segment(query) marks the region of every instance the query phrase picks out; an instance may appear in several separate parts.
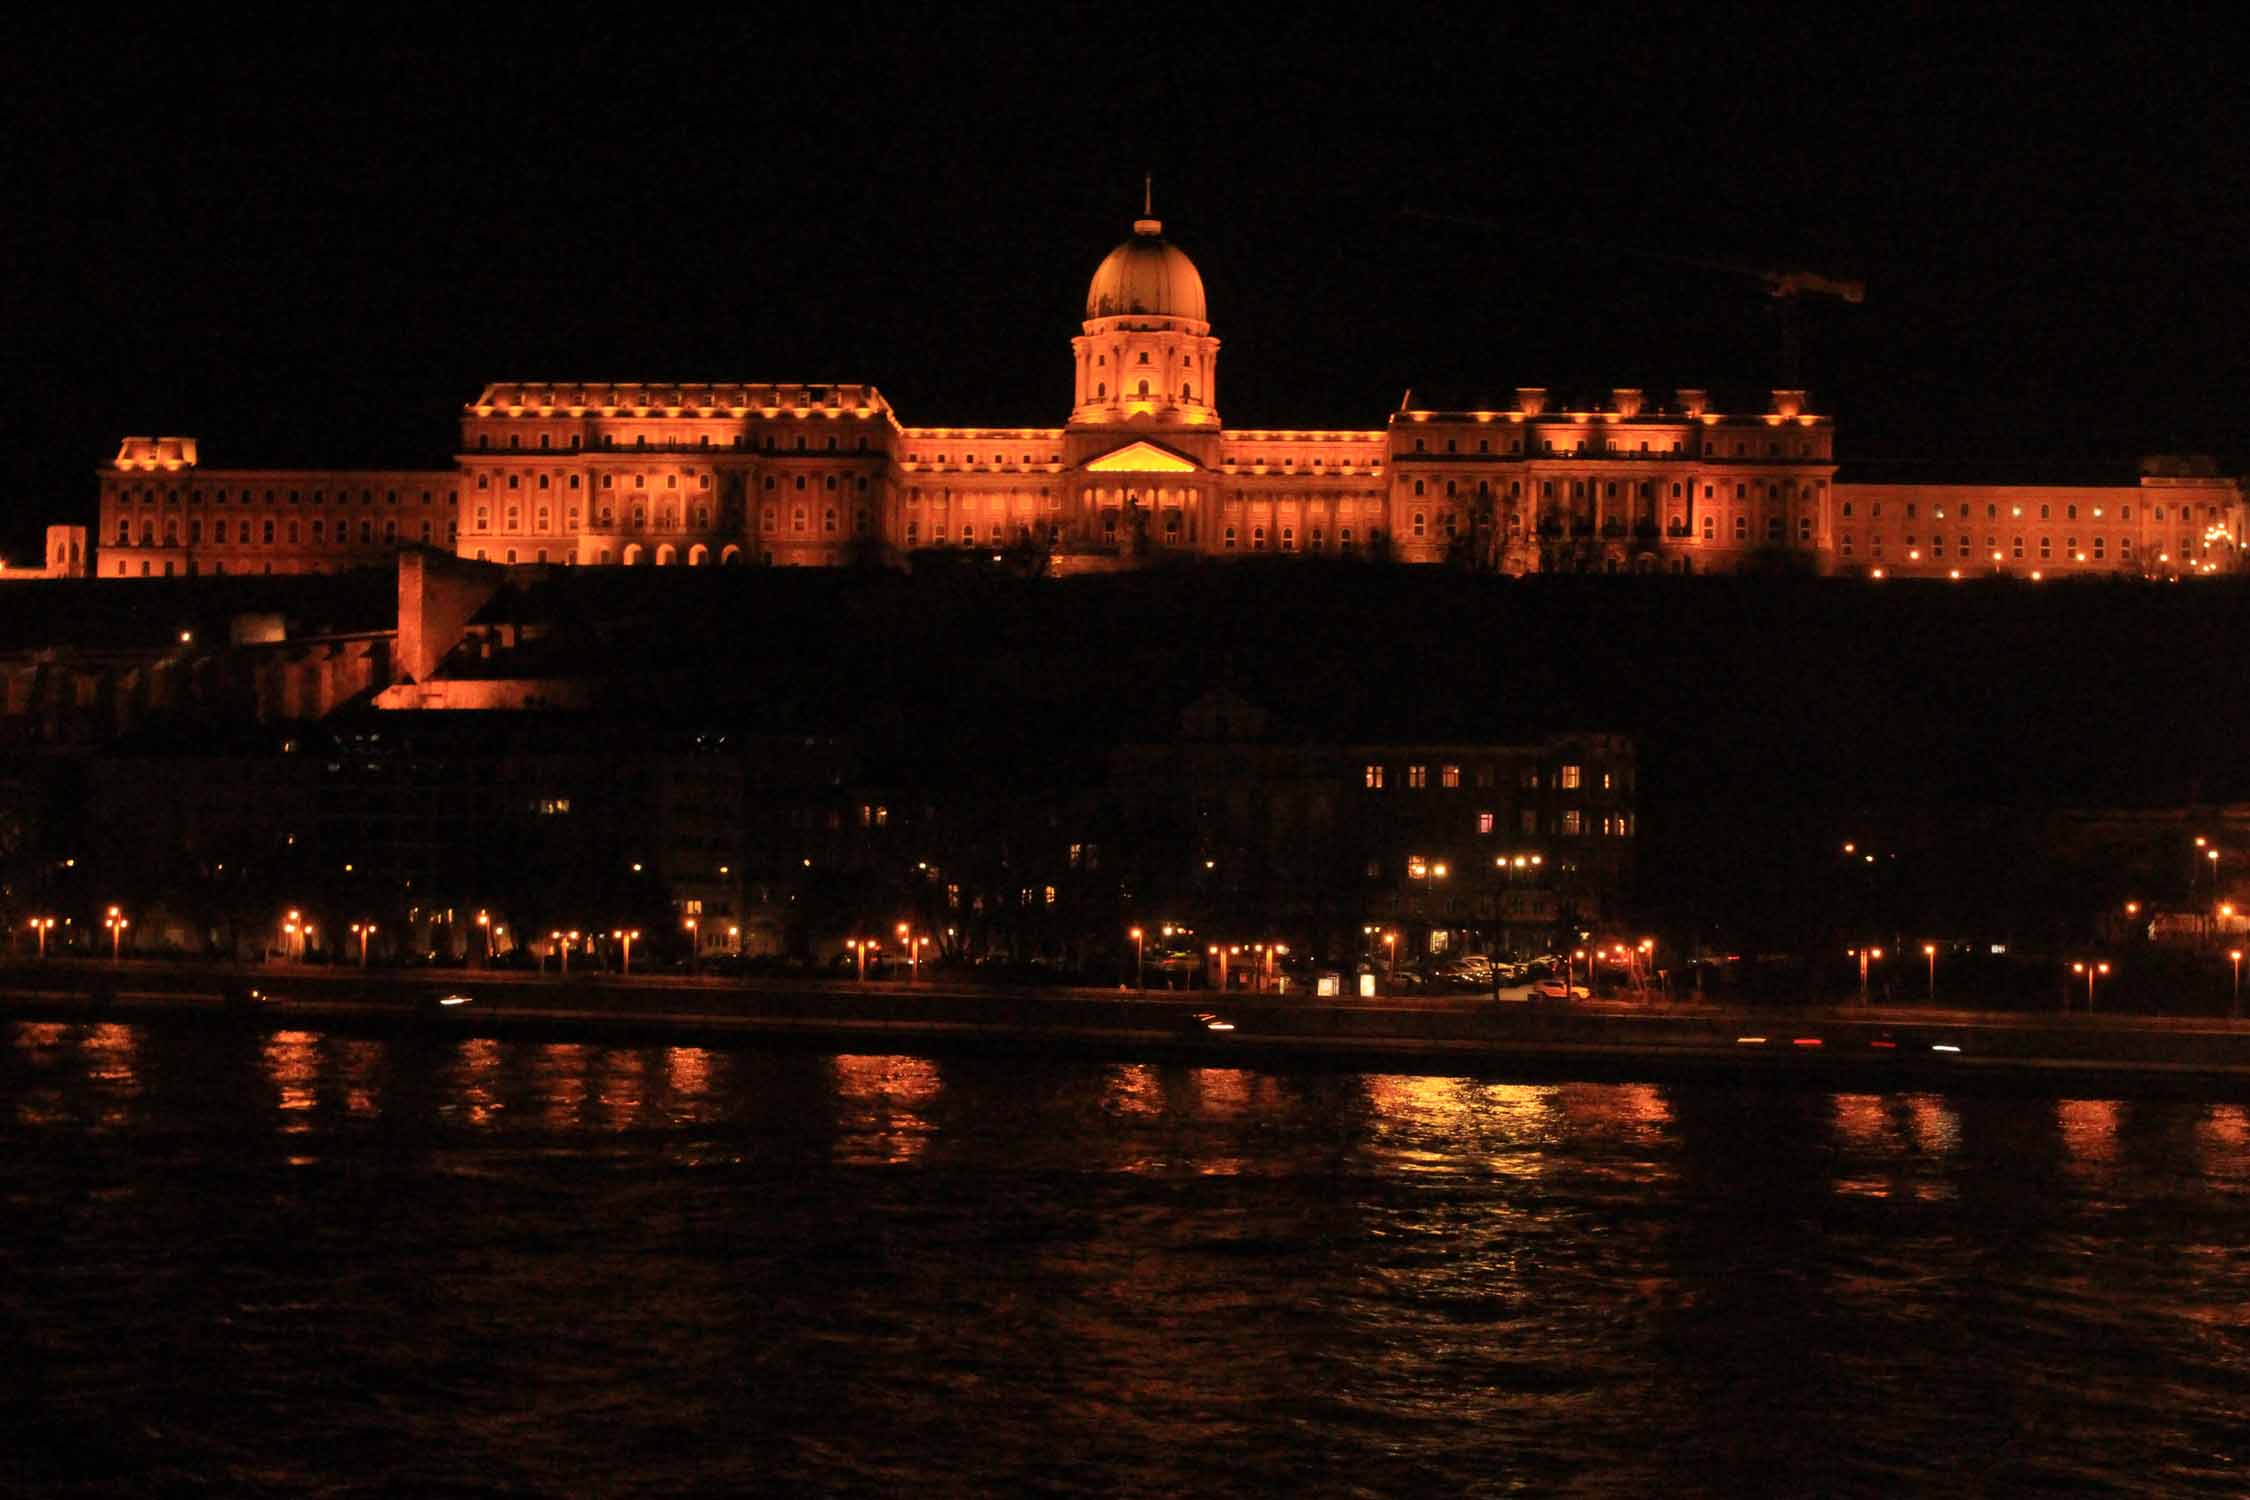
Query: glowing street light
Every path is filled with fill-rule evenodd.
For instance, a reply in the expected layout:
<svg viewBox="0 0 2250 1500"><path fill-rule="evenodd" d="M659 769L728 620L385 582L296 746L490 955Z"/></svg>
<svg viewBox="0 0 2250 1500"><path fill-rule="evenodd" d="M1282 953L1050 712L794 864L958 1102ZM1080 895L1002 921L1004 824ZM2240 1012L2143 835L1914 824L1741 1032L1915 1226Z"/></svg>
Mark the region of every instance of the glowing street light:
<svg viewBox="0 0 2250 1500"><path fill-rule="evenodd" d="M43 959L48 933L56 923L56 919L50 916L30 918L28 926L37 933L38 946L38 957Z"/></svg>
<svg viewBox="0 0 2250 1500"><path fill-rule="evenodd" d="M1223 992L1228 989L1227 959L1227 951L1223 946L1214 944L1207 947L1207 956L1216 961L1218 973L1218 981L1216 987Z"/></svg>
<svg viewBox="0 0 2250 1500"><path fill-rule="evenodd" d="M1928 963L1928 1001L1934 1005L1934 969L1937 949L1935 943L1925 943L1921 949Z"/></svg>
<svg viewBox="0 0 2250 1500"><path fill-rule="evenodd" d="M484 964L489 965L493 955L492 945L491 919L488 911L480 910L476 917L476 923L481 931L480 943L483 951L482 956Z"/></svg>
<svg viewBox="0 0 2250 1500"><path fill-rule="evenodd" d="M1847 955L1858 958L1860 997L1862 1005L1869 1005L1869 969L1871 962L1880 962L1884 956L1881 947L1864 947L1847 951Z"/></svg>
<svg viewBox="0 0 2250 1500"><path fill-rule="evenodd" d="M2074 961L2072 965L2072 973L2084 975L2087 983L2088 1013L2092 1014L2095 1007L2095 984L2098 976L2106 977L2111 971L2111 965L2106 961Z"/></svg>
<svg viewBox="0 0 2250 1500"><path fill-rule="evenodd" d="M622 941L622 975L629 977L631 948L633 941L641 935L639 929L613 929L611 937Z"/></svg>
<svg viewBox="0 0 2250 1500"><path fill-rule="evenodd" d="M873 945L873 941L854 937L845 940L845 946L855 954L856 980L862 984L865 980L865 964L868 951Z"/></svg>
<svg viewBox="0 0 2250 1500"><path fill-rule="evenodd" d="M1130 928L1129 935L1135 944L1136 954L1136 976L1135 987L1137 991L1145 991L1145 936L1143 928L1137 925Z"/></svg>
<svg viewBox="0 0 2250 1500"><path fill-rule="evenodd" d="M691 914L684 919L684 926L688 935L690 946L690 974L698 972L699 964L699 919Z"/></svg>
<svg viewBox="0 0 2250 1500"><path fill-rule="evenodd" d="M129 924L129 920L121 914L120 908L114 904L107 908L104 924L111 932L113 940L113 962L121 960L121 943L122 933Z"/></svg>
<svg viewBox="0 0 2250 1500"><path fill-rule="evenodd" d="M1398 933L1393 930L1384 932L1383 938L1388 954L1388 985L1395 990Z"/></svg>
<svg viewBox="0 0 2250 1500"><path fill-rule="evenodd" d="M364 970L367 964L368 945L369 939L378 926L374 922L352 923L349 930L359 939L359 965Z"/></svg>

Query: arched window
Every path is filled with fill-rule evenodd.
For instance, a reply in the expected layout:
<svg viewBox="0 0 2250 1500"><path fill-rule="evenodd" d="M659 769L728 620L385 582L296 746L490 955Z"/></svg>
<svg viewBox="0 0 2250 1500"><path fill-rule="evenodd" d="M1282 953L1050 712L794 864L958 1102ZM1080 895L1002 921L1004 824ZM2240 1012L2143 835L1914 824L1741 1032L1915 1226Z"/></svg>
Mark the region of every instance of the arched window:
<svg viewBox="0 0 2250 1500"><path fill-rule="evenodd" d="M1181 398L1183 401L1192 400L1192 386L1184 382L1181 388Z"/></svg>
<svg viewBox="0 0 2250 1500"><path fill-rule="evenodd" d="M1139 382L1138 393L1141 397L1147 397L1150 393L1149 381L1143 380Z"/></svg>

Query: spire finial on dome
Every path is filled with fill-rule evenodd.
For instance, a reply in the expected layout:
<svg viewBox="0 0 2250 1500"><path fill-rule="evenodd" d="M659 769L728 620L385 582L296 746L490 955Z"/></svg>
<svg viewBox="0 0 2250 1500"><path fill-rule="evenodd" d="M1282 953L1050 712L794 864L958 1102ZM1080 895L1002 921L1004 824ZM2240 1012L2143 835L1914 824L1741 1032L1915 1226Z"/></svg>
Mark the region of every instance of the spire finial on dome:
<svg viewBox="0 0 2250 1500"><path fill-rule="evenodd" d="M1153 216L1153 172L1144 172L1144 195L1143 216L1133 222L1134 233L1138 236L1155 238L1162 234L1162 222Z"/></svg>

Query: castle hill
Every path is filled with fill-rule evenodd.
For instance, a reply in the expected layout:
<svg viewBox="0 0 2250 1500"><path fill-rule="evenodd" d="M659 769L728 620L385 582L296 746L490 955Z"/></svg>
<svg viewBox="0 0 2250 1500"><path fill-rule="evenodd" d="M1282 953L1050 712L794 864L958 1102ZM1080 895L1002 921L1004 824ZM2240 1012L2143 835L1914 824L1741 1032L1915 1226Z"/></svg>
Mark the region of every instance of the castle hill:
<svg viewBox="0 0 2250 1500"><path fill-rule="evenodd" d="M1410 391L1368 430L1229 429L1219 417L1219 341L1198 268L1146 208L1088 283L1060 426L908 427L873 383L495 380L464 404L449 466L367 470L206 466L226 435L129 436L0 597L8 810L4 909L19 960L209 964L244 970L479 968L510 974L1152 990L1401 1007L1453 996L1655 1006L1747 1002L2232 1016L2250 915L2250 812L2239 696L2210 691L2242 629L2242 485L2210 456L2129 456L2042 476L1974 466L1855 472L1846 430L1804 388Z"/></svg>

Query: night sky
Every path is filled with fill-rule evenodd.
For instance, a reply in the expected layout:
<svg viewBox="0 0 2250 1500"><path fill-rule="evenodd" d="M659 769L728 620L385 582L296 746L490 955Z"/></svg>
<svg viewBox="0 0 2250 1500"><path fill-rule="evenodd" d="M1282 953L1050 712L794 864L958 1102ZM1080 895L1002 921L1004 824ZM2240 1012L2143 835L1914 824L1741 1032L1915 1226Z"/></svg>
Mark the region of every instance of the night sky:
<svg viewBox="0 0 2250 1500"><path fill-rule="evenodd" d="M40 23L18 33L6 63L8 519L2 539L18 554L46 521L90 512L94 470L124 433L191 433L212 465L443 463L458 406L490 378L872 380L910 423L1058 424L1066 413L1069 350L1089 273L1137 213L1142 171L1155 171L1158 215L1203 271L1222 353L1220 408L1233 426L1377 426L1405 390L1703 386L1738 408L1775 381L1780 336L1756 283L1659 254L1865 277L1867 303L1807 305L1805 372L1817 408L1838 415L1845 460L1960 459L2028 477L2165 449L2237 453L2250 335L2250 176L2240 66L2209 36L1977 35L1936 11L1879 33L1817 21L1729 31L1696 16L1636 29L1622 9L1553 31L1369 10L1354 22L1207 22L1190 8L952 13L928 26L886 8L747 18L711 8L522 13L510 30L419 29L366 10L320 13L291 36L220 25ZM1492 231L1417 220L1411 208L1493 222Z"/></svg>

